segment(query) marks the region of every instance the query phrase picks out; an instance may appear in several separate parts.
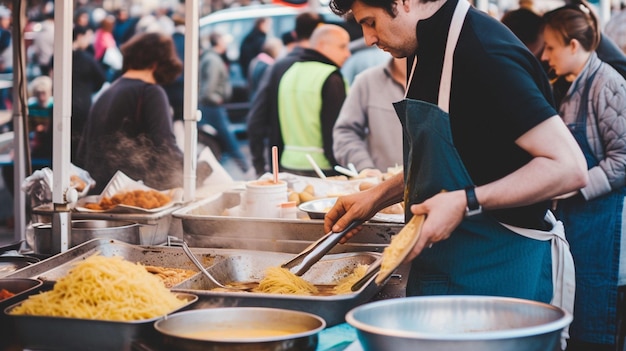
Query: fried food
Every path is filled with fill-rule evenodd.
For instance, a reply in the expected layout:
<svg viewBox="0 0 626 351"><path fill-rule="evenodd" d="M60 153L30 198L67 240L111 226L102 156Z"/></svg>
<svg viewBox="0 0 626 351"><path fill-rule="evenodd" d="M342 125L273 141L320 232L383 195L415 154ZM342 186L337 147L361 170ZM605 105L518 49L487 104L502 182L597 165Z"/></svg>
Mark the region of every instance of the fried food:
<svg viewBox="0 0 626 351"><path fill-rule="evenodd" d="M94 210L108 210L122 204L124 205L138 207L146 209L152 209L162 207L171 201L171 197L155 190L136 190L132 191L124 192L116 194L112 197L103 197L99 203L89 203L85 204L86 208Z"/></svg>
<svg viewBox="0 0 626 351"><path fill-rule="evenodd" d="M75 175L71 175L70 178L70 186L74 188L79 192L82 192L85 188L87 185L79 176Z"/></svg>

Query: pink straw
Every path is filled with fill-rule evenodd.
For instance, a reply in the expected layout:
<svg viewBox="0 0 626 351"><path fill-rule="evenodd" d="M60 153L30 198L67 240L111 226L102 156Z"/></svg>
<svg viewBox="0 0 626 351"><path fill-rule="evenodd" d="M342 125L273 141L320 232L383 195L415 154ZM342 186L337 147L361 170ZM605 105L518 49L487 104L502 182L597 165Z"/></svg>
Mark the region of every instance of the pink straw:
<svg viewBox="0 0 626 351"><path fill-rule="evenodd" d="M278 183L278 174L279 170L278 159L278 147L273 145L272 150L272 165L273 181L274 183Z"/></svg>

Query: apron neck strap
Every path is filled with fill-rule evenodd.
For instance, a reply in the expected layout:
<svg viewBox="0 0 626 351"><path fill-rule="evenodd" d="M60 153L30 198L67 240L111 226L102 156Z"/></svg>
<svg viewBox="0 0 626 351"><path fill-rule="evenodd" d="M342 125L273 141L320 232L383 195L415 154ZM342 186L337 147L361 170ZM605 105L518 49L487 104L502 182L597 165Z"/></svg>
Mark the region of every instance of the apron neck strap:
<svg viewBox="0 0 626 351"><path fill-rule="evenodd" d="M468 0L459 0L456 7L451 23L448 35L440 85L438 99L438 106L447 113L449 112L449 106L452 76L453 56L464 21L466 15L470 7Z"/></svg>

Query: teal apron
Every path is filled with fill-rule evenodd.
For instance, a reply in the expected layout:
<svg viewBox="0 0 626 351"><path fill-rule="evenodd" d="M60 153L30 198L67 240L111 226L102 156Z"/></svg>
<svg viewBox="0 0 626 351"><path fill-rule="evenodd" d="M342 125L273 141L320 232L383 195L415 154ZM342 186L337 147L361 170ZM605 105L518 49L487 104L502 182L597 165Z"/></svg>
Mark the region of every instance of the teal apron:
<svg viewBox="0 0 626 351"><path fill-rule="evenodd" d="M553 298L553 272L563 269L552 265L551 242L553 250L556 242L567 243L563 240L553 240L553 233L528 230L550 238L531 239L508 228L516 228L501 224L486 212L463 220L448 239L437 243L429 249L425 249L412 263L407 289L407 296L453 294L502 296L522 298L549 303ZM394 105L404 129L408 152L405 156L405 205L420 203L444 190L451 191L464 188L473 183L454 146L447 112L452 68L452 56L467 10L460 7L470 7L465 0L461 0L457 6L449 34L439 96L439 106L421 101L406 99ZM565 305L565 310L573 301L573 284L566 291L572 302L557 301L559 305ZM569 275L573 282L573 267L570 263ZM408 80L410 84L415 69L415 65ZM406 206L408 218L410 206ZM552 225L558 226L554 219Z"/></svg>
<svg viewBox="0 0 626 351"><path fill-rule="evenodd" d="M611 192L598 198L587 201L581 196L574 197L559 201L556 213L566 226L566 236L571 243L571 249L577 269L576 276L576 293L574 307L574 319L570 327L572 339L589 343L608 344L616 344L616 311L618 291L618 277L623 205L625 193L623 188ZM589 169L597 166L598 162L588 142L586 134L588 93L596 72L589 76L582 93L581 104L575 123L569 124L568 127L577 141L586 158Z"/></svg>

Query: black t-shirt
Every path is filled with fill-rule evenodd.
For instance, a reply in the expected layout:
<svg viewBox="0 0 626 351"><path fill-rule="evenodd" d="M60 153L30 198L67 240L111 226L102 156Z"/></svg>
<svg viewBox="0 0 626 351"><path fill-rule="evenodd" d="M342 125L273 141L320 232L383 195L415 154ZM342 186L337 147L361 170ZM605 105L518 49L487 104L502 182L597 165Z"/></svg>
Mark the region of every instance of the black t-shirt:
<svg viewBox="0 0 626 351"><path fill-rule="evenodd" d="M477 185L493 182L517 170L532 159L531 155L516 145L515 140L538 124L557 114L553 106L549 81L539 62L514 35L496 20L472 7L466 17L454 55L450 102L450 119L454 144L473 182ZM448 30L457 0L449 0L433 17L419 22L417 28L418 48L417 53L418 63L407 97L436 104ZM543 218L548 207L548 201L529 206L495 211L491 212L498 220L508 224L530 228L545 229Z"/></svg>

